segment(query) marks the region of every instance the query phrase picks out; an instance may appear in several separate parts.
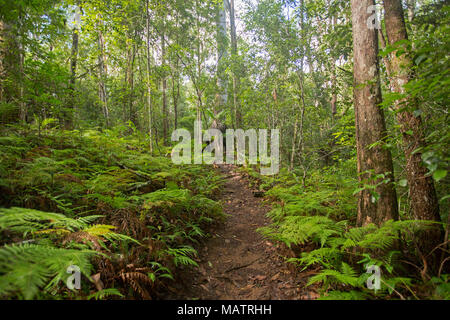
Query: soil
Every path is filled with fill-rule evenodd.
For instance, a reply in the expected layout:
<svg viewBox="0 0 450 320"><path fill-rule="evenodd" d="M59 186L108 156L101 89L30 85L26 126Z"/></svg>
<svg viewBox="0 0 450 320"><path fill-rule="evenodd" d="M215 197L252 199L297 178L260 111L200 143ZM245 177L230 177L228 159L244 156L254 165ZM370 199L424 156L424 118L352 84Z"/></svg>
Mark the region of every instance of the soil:
<svg viewBox="0 0 450 320"><path fill-rule="evenodd" d="M218 169L227 178L222 195L222 201L225 213L229 215L225 223L221 224L209 232L212 236L199 245L197 261L200 267L181 271L177 282L170 287L170 292L165 299L236 300L304 300L317 298L317 293L310 288L304 288L309 275L305 273L298 273L292 265L285 262L286 248L278 246L258 233L257 229L270 224L270 219L265 216L271 208L259 197L255 197L255 193L250 189L247 179L235 171L234 166L222 165Z"/></svg>

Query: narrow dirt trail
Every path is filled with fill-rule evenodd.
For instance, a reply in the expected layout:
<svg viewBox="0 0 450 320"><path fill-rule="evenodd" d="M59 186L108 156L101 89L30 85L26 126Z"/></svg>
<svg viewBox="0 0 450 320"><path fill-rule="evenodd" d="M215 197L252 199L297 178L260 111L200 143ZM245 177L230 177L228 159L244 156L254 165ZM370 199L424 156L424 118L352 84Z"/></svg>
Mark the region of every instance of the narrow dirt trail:
<svg viewBox="0 0 450 320"><path fill-rule="evenodd" d="M224 165L219 168L227 179L224 187L222 199L225 213L229 215L225 223L210 231L213 236L200 244L197 261L200 267L185 271L179 277L184 280L175 284L169 299L234 300L258 300L279 299L288 300L317 298L315 294L304 288L307 278L304 274L295 274L290 271L282 256L279 248L256 231L259 228L267 225L271 222L265 215L271 208L264 204L262 198L257 198L249 188L246 179L234 171L232 166Z"/></svg>

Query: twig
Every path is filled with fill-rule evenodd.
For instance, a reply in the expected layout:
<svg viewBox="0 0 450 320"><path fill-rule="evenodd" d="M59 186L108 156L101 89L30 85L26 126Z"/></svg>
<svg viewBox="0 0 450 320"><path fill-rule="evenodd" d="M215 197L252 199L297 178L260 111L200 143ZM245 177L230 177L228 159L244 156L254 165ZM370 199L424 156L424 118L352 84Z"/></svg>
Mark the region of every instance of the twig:
<svg viewBox="0 0 450 320"><path fill-rule="evenodd" d="M253 264L262 258L257 258L257 259L247 264L239 266L233 267L225 271L224 273L226 273L237 270L248 267L249 266Z"/></svg>
<svg viewBox="0 0 450 320"><path fill-rule="evenodd" d="M394 289L396 288L394 288L381 279L380 278L381 282L382 282L388 287L394 291L392 292L395 292L398 296L399 294L400 299L402 300L406 300L403 295L396 290Z"/></svg>

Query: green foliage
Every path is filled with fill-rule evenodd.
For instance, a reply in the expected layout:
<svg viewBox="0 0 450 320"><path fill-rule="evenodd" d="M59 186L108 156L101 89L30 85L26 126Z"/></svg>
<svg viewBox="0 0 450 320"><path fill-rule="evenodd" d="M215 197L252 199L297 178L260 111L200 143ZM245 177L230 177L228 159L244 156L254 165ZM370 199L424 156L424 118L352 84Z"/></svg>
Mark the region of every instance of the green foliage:
<svg viewBox="0 0 450 320"><path fill-rule="evenodd" d="M182 169L173 165L169 158L149 156L135 137L120 137L111 130L103 133L92 130L83 133L49 129L39 138L33 135L23 136L11 130L10 135L0 138L1 164L5 170L0 173L4 197L0 198L0 204L10 208L0 208L0 241L3 261L0 267L0 295L5 298L45 299L50 297L61 298L69 294L88 299L104 299L110 297L129 297L130 292L124 289L131 286L137 297L148 298L152 295L144 288L151 283L150 290L156 290L160 282L173 280L176 269L181 266L198 266L194 259L196 251L189 245L208 235L204 230L207 225L224 217L220 204L211 199L217 195L221 185L221 178L211 171L193 165ZM83 281L83 290L79 292L69 292L64 285L67 267L72 264L80 266L85 277L89 280L91 274L100 272L105 288L100 291L92 291L93 281ZM18 241L30 241L30 244L14 244ZM15 263L8 265L7 260L15 259ZM21 258L14 259L15 254L21 254ZM100 269L108 265L107 271ZM117 278L123 280L117 285Z"/></svg>
<svg viewBox="0 0 450 320"><path fill-rule="evenodd" d="M66 271L69 266L74 265L78 266L83 275L89 277L93 268L89 259L99 253L91 250L79 250L56 248L52 246L31 244L22 244L20 245L6 245L0 249L0 296L4 297L13 296L26 299L32 299L39 295L41 291L48 293L57 288L61 281L65 281L69 275Z"/></svg>
<svg viewBox="0 0 450 320"><path fill-rule="evenodd" d="M88 296L87 299L88 300L94 299L97 300L103 300L107 297L114 296L116 296L124 298L124 297L120 292L120 291L114 288L110 288L108 289L104 289L97 292Z"/></svg>
<svg viewBox="0 0 450 320"><path fill-rule="evenodd" d="M355 227L352 200L352 190L356 184L348 183L336 183L336 176L317 176L313 172L304 189L295 183L295 174L288 174L272 180L272 188L266 192L266 198L277 201L273 209L267 215L273 219L273 224L258 230L264 235L291 248L298 256L288 258L287 262L295 264L303 271L307 269L320 270L308 280L308 286L321 286L321 299L372 299L392 297L403 298L410 295L417 299L415 291L421 291L423 287L432 288L442 296L447 285L446 281L435 279L436 283L424 282L420 273L410 269L411 265L420 265L420 260L414 257L417 239L413 236L431 227L429 221L404 220L400 221L388 221L379 227L371 224L361 227ZM366 266L375 265L380 266L382 273L381 290L374 291L367 289L366 282L370 275L366 271ZM266 178L260 177L260 182Z"/></svg>

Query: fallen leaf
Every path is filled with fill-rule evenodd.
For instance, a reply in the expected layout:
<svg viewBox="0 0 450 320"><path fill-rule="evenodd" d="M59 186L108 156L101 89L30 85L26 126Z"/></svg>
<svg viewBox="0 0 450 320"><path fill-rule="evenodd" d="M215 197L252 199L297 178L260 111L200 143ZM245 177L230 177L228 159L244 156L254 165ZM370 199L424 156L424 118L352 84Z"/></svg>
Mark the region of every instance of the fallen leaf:
<svg viewBox="0 0 450 320"><path fill-rule="evenodd" d="M200 287L202 287L204 290L209 292L210 291L205 285L201 284Z"/></svg>
<svg viewBox="0 0 450 320"><path fill-rule="evenodd" d="M91 278L95 285L98 291L100 291L104 289L104 285L101 279L101 274L99 273L96 274L91 276Z"/></svg>
<svg viewBox="0 0 450 320"><path fill-rule="evenodd" d="M277 280L279 278L280 274L281 273L278 273L274 275L271 279L273 281Z"/></svg>

